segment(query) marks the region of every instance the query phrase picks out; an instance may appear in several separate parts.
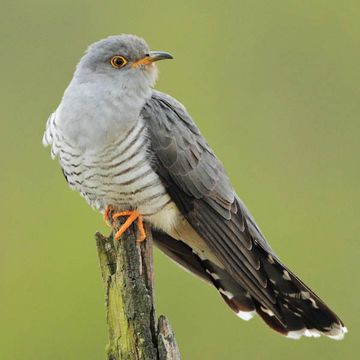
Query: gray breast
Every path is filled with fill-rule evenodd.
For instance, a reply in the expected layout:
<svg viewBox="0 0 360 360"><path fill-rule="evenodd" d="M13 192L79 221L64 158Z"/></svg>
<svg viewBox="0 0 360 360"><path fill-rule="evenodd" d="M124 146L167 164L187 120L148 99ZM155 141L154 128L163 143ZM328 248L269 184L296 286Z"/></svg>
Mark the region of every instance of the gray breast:
<svg viewBox="0 0 360 360"><path fill-rule="evenodd" d="M121 209L137 209L146 217L150 218L168 207L173 208L173 204L160 179L151 166L151 158L148 150L149 143L144 122L141 118L122 134L112 143L102 147L97 147L97 151L80 150L68 141L60 129L56 125L55 116L49 120L48 127L52 128L51 132L46 136L51 137L52 152L54 156L58 156L65 176L71 188L77 189L90 205L102 211L110 204Z"/></svg>

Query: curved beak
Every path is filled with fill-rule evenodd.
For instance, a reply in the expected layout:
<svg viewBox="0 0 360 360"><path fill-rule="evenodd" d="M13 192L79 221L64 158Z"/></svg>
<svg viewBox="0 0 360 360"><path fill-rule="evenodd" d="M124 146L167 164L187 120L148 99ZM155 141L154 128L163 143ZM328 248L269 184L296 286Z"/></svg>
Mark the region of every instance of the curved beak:
<svg viewBox="0 0 360 360"><path fill-rule="evenodd" d="M143 58L136 61L132 64L132 67L137 67L143 65L147 65L152 63L156 61L167 59L173 59L173 56L169 53L162 51L151 51L150 53Z"/></svg>

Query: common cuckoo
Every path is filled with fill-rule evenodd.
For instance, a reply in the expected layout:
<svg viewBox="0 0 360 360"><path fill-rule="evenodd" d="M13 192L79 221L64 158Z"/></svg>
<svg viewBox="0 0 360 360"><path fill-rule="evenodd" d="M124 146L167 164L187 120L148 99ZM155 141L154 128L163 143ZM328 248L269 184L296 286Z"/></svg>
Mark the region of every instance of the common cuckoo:
<svg viewBox="0 0 360 360"><path fill-rule="evenodd" d="M50 145L52 157L58 157L64 175L70 187L79 191L89 204L108 216L110 208L114 217L125 217L125 223L116 235L117 240L131 223L136 222L140 241L145 238L143 220L151 225L155 243L163 252L183 267L215 287L228 306L242 319L248 320L256 313L274 330L291 338L298 338L302 335L317 337L322 334L334 339L341 339L347 331L339 317L326 306L324 302L280 261L268 244L255 221L232 187L222 165L202 135L183 105L170 96L153 89L157 76L156 61L173 58L168 52L150 51L144 40L131 34L107 37L91 45L81 59L57 109L48 119L43 141L44 145Z"/></svg>

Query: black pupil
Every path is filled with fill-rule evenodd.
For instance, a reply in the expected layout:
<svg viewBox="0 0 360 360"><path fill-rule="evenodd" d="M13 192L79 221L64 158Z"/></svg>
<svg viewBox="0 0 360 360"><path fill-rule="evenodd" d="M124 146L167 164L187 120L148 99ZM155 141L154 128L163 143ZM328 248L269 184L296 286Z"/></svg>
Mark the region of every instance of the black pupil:
<svg viewBox="0 0 360 360"><path fill-rule="evenodd" d="M124 62L122 58L116 58L115 62L117 66L118 64L120 67L123 63Z"/></svg>

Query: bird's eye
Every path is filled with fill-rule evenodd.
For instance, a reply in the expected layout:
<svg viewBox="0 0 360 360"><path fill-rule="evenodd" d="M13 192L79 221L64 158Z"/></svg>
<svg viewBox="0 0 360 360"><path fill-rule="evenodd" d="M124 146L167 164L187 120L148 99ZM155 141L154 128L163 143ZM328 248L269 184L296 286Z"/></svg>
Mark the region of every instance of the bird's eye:
<svg viewBox="0 0 360 360"><path fill-rule="evenodd" d="M128 62L123 56L117 55L115 56L113 56L110 61L111 65L115 68L120 68L124 67L127 63Z"/></svg>

